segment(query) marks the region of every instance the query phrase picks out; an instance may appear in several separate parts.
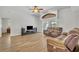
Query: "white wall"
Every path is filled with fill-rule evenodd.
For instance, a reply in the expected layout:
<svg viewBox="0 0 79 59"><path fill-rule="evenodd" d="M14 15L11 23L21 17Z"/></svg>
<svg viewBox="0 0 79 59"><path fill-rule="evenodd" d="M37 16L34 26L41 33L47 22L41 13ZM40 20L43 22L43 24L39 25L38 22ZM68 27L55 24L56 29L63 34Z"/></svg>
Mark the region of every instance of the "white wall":
<svg viewBox="0 0 79 59"><path fill-rule="evenodd" d="M19 6L20 7L15 6L17 7L12 7L8 6L10 7L1 7L2 11L1 9L0 15L1 17L6 18L10 18L10 22L11 32L11 36L20 35L21 33L21 28L24 27L31 25L34 25L32 26L37 27L38 24L37 24L35 20L36 20L35 17L28 12L29 10L29 9L26 5L26 7L21 6L23 7Z"/></svg>
<svg viewBox="0 0 79 59"><path fill-rule="evenodd" d="M11 20L11 36L20 35L21 33L21 29L22 27L26 28L26 26L32 25L33 27L37 27L35 21L34 17L30 15L27 15L26 13L26 17L18 17Z"/></svg>
<svg viewBox="0 0 79 59"><path fill-rule="evenodd" d="M38 14L35 15L33 14L35 21L37 28L37 32L42 32L42 20L40 19L40 15Z"/></svg>
<svg viewBox="0 0 79 59"><path fill-rule="evenodd" d="M2 29L2 22L0 17L0 38L2 36L2 32L1 27Z"/></svg>
<svg viewBox="0 0 79 59"><path fill-rule="evenodd" d="M71 8L65 8L67 9L63 9L59 11L59 16L58 20L59 22L59 26L63 27L64 31L68 31L75 27L79 27L79 23L78 25L79 21L78 18L79 20L79 11L75 12L77 11L73 11L74 7L73 9Z"/></svg>

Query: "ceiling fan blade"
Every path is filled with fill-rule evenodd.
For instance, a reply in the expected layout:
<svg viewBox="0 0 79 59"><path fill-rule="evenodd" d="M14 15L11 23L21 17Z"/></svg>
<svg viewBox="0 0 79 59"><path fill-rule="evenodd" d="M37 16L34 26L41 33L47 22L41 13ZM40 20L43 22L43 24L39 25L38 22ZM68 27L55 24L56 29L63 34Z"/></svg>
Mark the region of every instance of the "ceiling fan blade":
<svg viewBox="0 0 79 59"><path fill-rule="evenodd" d="M43 9L38 9L41 10L45 10Z"/></svg>

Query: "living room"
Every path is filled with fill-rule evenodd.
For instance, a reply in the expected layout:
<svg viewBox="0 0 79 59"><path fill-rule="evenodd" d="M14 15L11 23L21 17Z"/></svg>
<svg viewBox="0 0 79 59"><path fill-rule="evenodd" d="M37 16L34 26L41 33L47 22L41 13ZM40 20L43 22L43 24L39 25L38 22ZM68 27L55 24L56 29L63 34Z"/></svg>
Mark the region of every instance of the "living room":
<svg viewBox="0 0 79 59"><path fill-rule="evenodd" d="M9 27L6 28L10 28L10 33L9 38L10 36L9 44L7 44L11 46L8 48L4 47L3 50L2 47L0 49L2 49L1 51L47 51L47 49L50 51L54 50L53 49L53 47L50 46L47 46L47 43L51 43L48 41L49 42L45 41L50 38L51 39L53 39L47 36L51 36L49 32L45 32L45 36L43 33L44 33L44 30L46 30L50 27L60 27L62 28L62 32L68 32L74 28L79 28L79 22L78 24L79 20L78 22L79 16L78 18L79 14L79 7L67 6L40 6L37 8L42 8L44 9L40 9L40 13L39 11L36 13L33 12L32 9L34 6L15 6L17 7L13 6L0 6L0 25L1 23L0 27L3 27L1 26L2 24L1 22L4 18L5 20L9 19L10 20L9 23ZM64 46L64 45L60 45L60 46L60 47L55 48L57 47L54 47L55 49L54 51L56 50L57 52L56 48L57 49L59 49L60 52L62 50L64 49L61 46L62 46ZM1 34L2 34L1 30L2 32L1 28L0 30L0 36L2 36ZM1 45L3 44L1 43L0 43ZM50 13L55 13L53 14ZM56 14L55 16L53 15ZM61 49L60 51L60 48L62 48ZM36 5L35 7L37 7ZM29 35L28 33L29 31ZM5 43L4 45L6 45ZM53 38L53 35L52 36ZM34 39L36 40L33 40Z"/></svg>

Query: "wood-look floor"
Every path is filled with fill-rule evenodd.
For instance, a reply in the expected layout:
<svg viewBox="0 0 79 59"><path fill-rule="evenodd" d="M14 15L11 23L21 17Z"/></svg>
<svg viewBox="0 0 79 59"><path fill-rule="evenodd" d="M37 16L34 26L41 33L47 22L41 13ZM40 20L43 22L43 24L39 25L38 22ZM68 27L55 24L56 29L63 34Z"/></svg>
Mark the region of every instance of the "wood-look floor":
<svg viewBox="0 0 79 59"><path fill-rule="evenodd" d="M5 35L1 38L0 39L0 51L5 51L18 52L42 52L47 51L47 47L45 38L43 37L42 33L34 33L36 34L31 34L22 36L18 36L10 37L9 35Z"/></svg>
<svg viewBox="0 0 79 59"><path fill-rule="evenodd" d="M10 51L11 42L10 35L5 33L5 34L2 35L2 37L0 37L0 51L4 51L2 52L6 51Z"/></svg>

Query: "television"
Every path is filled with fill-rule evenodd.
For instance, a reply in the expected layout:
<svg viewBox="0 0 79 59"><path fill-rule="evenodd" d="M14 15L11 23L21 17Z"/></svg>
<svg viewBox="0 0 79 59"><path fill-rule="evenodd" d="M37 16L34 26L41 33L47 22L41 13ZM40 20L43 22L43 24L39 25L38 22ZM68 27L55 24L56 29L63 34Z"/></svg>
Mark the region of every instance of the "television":
<svg viewBox="0 0 79 59"><path fill-rule="evenodd" d="M33 30L33 26L27 26L27 30Z"/></svg>

